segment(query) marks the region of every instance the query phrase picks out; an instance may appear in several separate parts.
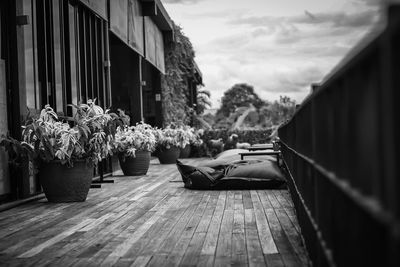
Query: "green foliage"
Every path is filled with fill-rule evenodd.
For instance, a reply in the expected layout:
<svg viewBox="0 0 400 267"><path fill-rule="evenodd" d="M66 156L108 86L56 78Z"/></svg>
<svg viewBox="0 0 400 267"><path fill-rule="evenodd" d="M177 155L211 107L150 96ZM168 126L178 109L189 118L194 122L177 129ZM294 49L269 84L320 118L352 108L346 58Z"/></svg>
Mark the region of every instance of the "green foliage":
<svg viewBox="0 0 400 267"><path fill-rule="evenodd" d="M195 53L192 45L188 37L183 34L181 27L174 24L175 42L167 49L165 56L165 64L166 74L161 78L162 96L162 105L164 120L164 124L168 125L172 123L181 122L188 125L191 119L191 114L194 114L194 110L187 105L189 96L188 85L188 80L194 78L195 69L194 62Z"/></svg>
<svg viewBox="0 0 400 267"><path fill-rule="evenodd" d="M203 141L203 145L198 148L192 149L192 155L199 157L210 156L213 148L209 145L211 140L216 140L221 139L224 144L227 143L228 138L233 134L238 134L238 143L248 143L252 144L263 143L268 143L270 140L270 136L272 132L272 129L252 130L237 130L229 131L221 129L215 130L205 130L201 137Z"/></svg>
<svg viewBox="0 0 400 267"><path fill-rule="evenodd" d="M132 126L118 127L116 132L114 141L112 142L113 146L113 150L117 153L121 153L124 156L136 157L135 151L145 151L154 152L155 148L157 142L155 134L155 129L150 125L142 122Z"/></svg>
<svg viewBox="0 0 400 267"><path fill-rule="evenodd" d="M207 122L211 122L212 128L223 129L233 129L237 128L245 130L246 129L262 129L274 127L291 118L296 109L296 102L287 96L280 96L279 101L270 102L261 100L254 91L252 86L245 84L235 84L232 88L225 92L222 98L222 104L215 116L209 115L207 117L203 117Z"/></svg>
<svg viewBox="0 0 400 267"><path fill-rule="evenodd" d="M162 151L165 149L169 149L173 146L183 148L187 140L181 138L185 138L184 136L180 135L179 130L179 128L175 128L170 126L168 126L162 129L155 129L155 134L157 141L157 149L158 151Z"/></svg>
<svg viewBox="0 0 400 267"><path fill-rule="evenodd" d="M260 121L264 127L270 127L278 125L290 119L293 115L296 109L296 105L295 101L286 96L280 96L280 101L274 101L273 103L269 103L260 109L259 113L260 115Z"/></svg>
<svg viewBox="0 0 400 267"><path fill-rule="evenodd" d="M60 160L62 164L67 164L71 166L75 160L85 159L89 162L96 163L111 154L111 147L110 143L113 139L118 122L118 115L105 111L100 107L96 105L94 100L88 100L88 104L71 105L77 109L73 122L66 122L61 120L50 106L46 105L38 118L32 117L28 118L22 132L22 142L9 137L3 137L1 143L8 151L12 161L20 163L24 158L28 158L32 161L41 160L45 161Z"/></svg>
<svg viewBox="0 0 400 267"><path fill-rule="evenodd" d="M201 114L205 111L204 110L211 107L211 101L210 99L211 95L210 91L202 89L198 91L197 98L197 114Z"/></svg>
<svg viewBox="0 0 400 267"><path fill-rule="evenodd" d="M217 117L222 118L226 118L239 107L249 107L251 104L258 109L266 103L258 97L254 90L253 86L243 83L241 84L236 84L224 93L224 95L222 98L222 104L220 108L217 112Z"/></svg>

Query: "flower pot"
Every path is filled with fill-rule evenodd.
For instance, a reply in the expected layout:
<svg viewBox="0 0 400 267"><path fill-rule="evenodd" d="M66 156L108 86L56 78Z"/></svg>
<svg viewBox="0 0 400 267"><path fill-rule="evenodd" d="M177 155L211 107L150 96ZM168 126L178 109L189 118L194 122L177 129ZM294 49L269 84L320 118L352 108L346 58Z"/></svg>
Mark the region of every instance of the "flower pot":
<svg viewBox="0 0 400 267"><path fill-rule="evenodd" d="M191 146L190 145L186 145L185 147L180 149L180 154L179 158L189 158L191 150Z"/></svg>
<svg viewBox="0 0 400 267"><path fill-rule="evenodd" d="M172 147L168 149L164 148L164 149L159 151L157 155L161 164L175 164L180 154L180 148L173 146Z"/></svg>
<svg viewBox="0 0 400 267"><path fill-rule="evenodd" d="M39 175L40 182L43 188L45 195L49 202L80 202L85 201L92 182L93 174L93 167L87 165L85 161L75 161L73 167L69 167L66 165L62 165L60 161L56 161L45 162L41 164Z"/></svg>
<svg viewBox="0 0 400 267"><path fill-rule="evenodd" d="M146 175L147 172L149 168L150 162L150 152L148 151L136 151L136 157L125 157L124 159L122 154L118 155L121 168L125 176L131 176Z"/></svg>

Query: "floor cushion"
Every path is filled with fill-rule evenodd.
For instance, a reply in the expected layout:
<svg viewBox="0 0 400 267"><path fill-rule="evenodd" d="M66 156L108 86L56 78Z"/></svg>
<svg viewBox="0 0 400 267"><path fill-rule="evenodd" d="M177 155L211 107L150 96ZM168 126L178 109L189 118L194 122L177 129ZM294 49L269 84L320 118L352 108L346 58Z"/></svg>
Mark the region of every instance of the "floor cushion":
<svg viewBox="0 0 400 267"><path fill-rule="evenodd" d="M261 161L251 160L247 161L243 160L230 165L225 174L228 177L240 177L251 178L268 179L285 180L284 176L279 168L276 163L268 160Z"/></svg>
<svg viewBox="0 0 400 267"><path fill-rule="evenodd" d="M215 168L201 166L197 167L183 164L179 161L177 161L177 168L181 174L184 185L186 188L195 189L220 189L237 189L241 190L248 189L264 189L281 188L285 186L285 178L276 163L268 160L245 160L241 161L239 160L227 165L214 167Z"/></svg>
<svg viewBox="0 0 400 267"><path fill-rule="evenodd" d="M232 149L221 152L220 154L219 154L213 159L200 163L199 166L206 167L216 168L219 169L224 168L224 167L233 163L241 161L241 156L238 154L241 153L249 152L250 151L244 149ZM265 155L260 155L262 156L256 156L248 157L249 160L260 160L264 161L267 160L275 162L277 157Z"/></svg>
<svg viewBox="0 0 400 267"><path fill-rule="evenodd" d="M216 171L215 169L207 167L196 167L188 165L185 165L177 159L177 167L182 177L182 179L186 188L195 189L210 189L216 184L218 179L222 178L224 175L222 171Z"/></svg>

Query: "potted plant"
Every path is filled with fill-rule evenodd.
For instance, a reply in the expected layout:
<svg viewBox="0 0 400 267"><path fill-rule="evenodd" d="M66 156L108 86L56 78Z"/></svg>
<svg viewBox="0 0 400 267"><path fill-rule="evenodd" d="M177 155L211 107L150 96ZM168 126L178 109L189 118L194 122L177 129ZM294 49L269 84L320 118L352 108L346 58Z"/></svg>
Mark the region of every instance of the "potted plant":
<svg viewBox="0 0 400 267"><path fill-rule="evenodd" d="M155 129L155 132L157 140L156 154L161 164L174 164L178 158L180 154L180 148L182 147L182 143L179 136L179 131L175 128L170 127L172 126L168 126L163 129Z"/></svg>
<svg viewBox="0 0 400 267"><path fill-rule="evenodd" d="M188 126L184 126L179 128L179 133L178 135L180 139L181 145L181 149L179 158L189 158L191 151L191 149L192 145L197 146L201 145L202 141L198 133L193 127Z"/></svg>
<svg viewBox="0 0 400 267"><path fill-rule="evenodd" d="M156 144L156 139L153 128L149 125L142 122L135 125L137 126L132 126L118 127L115 136L114 143L113 141L114 150L118 155L121 168L124 174L129 176L144 175L147 173L150 163L150 154L154 151Z"/></svg>
<svg viewBox="0 0 400 267"><path fill-rule="evenodd" d="M93 100L88 100L88 104L73 105L77 110L75 117L69 122L61 120L48 104L41 112L39 118L32 117L27 120L22 132L22 141L20 142L9 137L2 140L1 144L5 146L8 151L18 151L18 154L23 154L32 161L37 163L38 176L48 201L53 202L62 202L85 201L90 187L93 175L93 166L106 157L111 153L111 142L113 138L113 122L114 116L95 104Z"/></svg>

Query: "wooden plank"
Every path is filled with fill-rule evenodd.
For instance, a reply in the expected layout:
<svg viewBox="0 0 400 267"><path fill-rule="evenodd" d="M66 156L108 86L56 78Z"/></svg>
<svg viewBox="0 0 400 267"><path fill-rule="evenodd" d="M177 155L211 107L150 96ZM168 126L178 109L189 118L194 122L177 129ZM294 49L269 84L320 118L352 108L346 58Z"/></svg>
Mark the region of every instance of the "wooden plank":
<svg viewBox="0 0 400 267"><path fill-rule="evenodd" d="M217 191L212 191L210 194L210 198L211 198L207 206L207 208L205 212L202 217L200 222L196 229L196 232L201 233L206 233L210 224L212 218L216 208L218 199L219 192Z"/></svg>
<svg viewBox="0 0 400 267"><path fill-rule="evenodd" d="M39 253L44 249L54 244L71 235L80 229L84 227L93 221L93 219L87 219L67 230L40 244L30 250L29 250L24 253L19 255L18 258L28 258L33 256Z"/></svg>
<svg viewBox="0 0 400 267"><path fill-rule="evenodd" d="M244 209L253 209L253 203L252 205L251 195L249 190L245 190L244 192L243 190L243 201Z"/></svg>
<svg viewBox="0 0 400 267"><path fill-rule="evenodd" d="M234 210L234 192L232 191L227 191L227 197L226 201L225 210Z"/></svg>
<svg viewBox="0 0 400 267"><path fill-rule="evenodd" d="M275 212L286 235L288 240L300 261L301 265L305 266L308 265L308 260L307 258L305 249L302 243L301 237L300 236L295 229L292 224L286 213L283 209L275 209Z"/></svg>
<svg viewBox="0 0 400 267"><path fill-rule="evenodd" d="M196 209L191 218L185 227L181 234L179 239L170 253L168 258L166 262L166 266L174 266L178 265L181 261L189 245L197 227L204 213L210 198L209 194L204 194L201 202Z"/></svg>
<svg viewBox="0 0 400 267"><path fill-rule="evenodd" d="M224 211L226 199L227 196L225 191L221 191L218 200L217 205L215 210L209 227L207 233L201 252L201 255L215 255L220 227Z"/></svg>
<svg viewBox="0 0 400 267"><path fill-rule="evenodd" d="M131 246L141 238L150 228L155 222L160 219L163 214L167 211L169 207L178 203L179 203L180 199L179 197L173 197L168 201L157 209L153 208L155 212L148 220L137 229L129 235L129 237L119 244L105 259L102 263L103 266L109 266L115 264L119 259L121 257L126 253L127 253Z"/></svg>
<svg viewBox="0 0 400 267"><path fill-rule="evenodd" d="M116 213L110 209L110 212L114 215L110 221L107 221L102 229L93 229L85 233L77 240L73 242L68 242L63 245L65 246L54 247L54 256L59 257L62 255L69 255L67 256L75 255L79 257L83 254L92 253L92 255L103 248L104 245L97 246L100 244L106 244L107 240L110 240L132 225L133 222L138 219L143 217L145 218L149 210L162 200L168 200L161 195L158 198L156 194L152 202L148 202L149 199L144 198L137 202L132 202L126 209ZM79 242L79 247L74 243ZM91 244L95 244L95 246L90 246ZM80 256L76 253L82 253Z"/></svg>
<svg viewBox="0 0 400 267"><path fill-rule="evenodd" d="M129 257L133 259L139 255L145 255L158 254L161 249L163 243L167 242L168 238L172 237L176 238L177 234L179 237L179 232L186 228L185 224L187 221L187 217L190 217L193 212L193 206L201 207L198 204L203 196L203 192L196 192L193 194L188 194L188 198L183 200L177 207L170 210L165 214L165 218L163 218L158 222L154 226L154 228L149 230L146 235L129 250L123 257Z"/></svg>
<svg viewBox="0 0 400 267"><path fill-rule="evenodd" d="M230 264L231 260L232 241L233 223L234 215L234 211L230 209L226 209L224 212L219 234L218 239L216 251L216 255L214 263L214 266L225 266Z"/></svg>
<svg viewBox="0 0 400 267"><path fill-rule="evenodd" d="M251 191L251 196L253 203L256 222L257 227L260 240L262 248L264 254L273 254L278 253L278 251L273 239L269 226L268 222L266 217L261 203L257 193L256 191Z"/></svg>
<svg viewBox="0 0 400 267"><path fill-rule="evenodd" d="M260 241L258 235L257 227L255 219L254 210L252 209L245 209L245 226L246 242L246 246L248 261L249 266L266 266Z"/></svg>
<svg viewBox="0 0 400 267"><path fill-rule="evenodd" d="M274 209L279 209L283 208L276 198L272 191L273 190L268 190L264 191L268 198L271 204Z"/></svg>
<svg viewBox="0 0 400 267"><path fill-rule="evenodd" d="M161 165L153 162L147 176L137 177L114 177L115 183L104 185L102 189L90 191L86 202L54 204L41 201L15 208L15 213L8 211L0 214L0 233L3 237L0 247L0 261L11 266L110 266L201 266L223 266L227 265L242 266L304 266L307 261L306 254L302 255L304 249L299 243L300 237L295 226L295 214L286 190L230 191L201 191L184 189L181 184L168 182L179 175L175 165ZM194 165L198 163L198 159L187 159L186 163ZM273 246L277 247L277 252L273 252ZM30 257L17 258L22 255ZM268 237L272 235L272 243Z"/></svg>
<svg viewBox="0 0 400 267"><path fill-rule="evenodd" d="M276 216L273 208L271 208L271 205L263 205L265 213L267 217L273 237L279 251L279 255L275 255L272 257L266 258L267 263L275 266L301 266L300 262L297 258L292 249L291 246L286 237L278 219Z"/></svg>
<svg viewBox="0 0 400 267"><path fill-rule="evenodd" d="M146 255L148 256L138 256L133 263L132 266L140 267L144 267L148 264L152 257L151 255Z"/></svg>
<svg viewBox="0 0 400 267"><path fill-rule="evenodd" d="M241 191L235 193L234 216L233 220L232 241L231 260L231 264L235 266L244 266L248 265L247 253L246 248L245 224L245 217L243 201L243 196Z"/></svg>
<svg viewBox="0 0 400 267"><path fill-rule="evenodd" d="M295 229L300 236L301 234L301 232L300 227L298 223L295 211L293 205L293 203L286 198L283 192L287 192L287 190L274 190L273 192L279 203L280 201L281 205L287 214Z"/></svg>
<svg viewBox="0 0 400 267"><path fill-rule="evenodd" d="M193 265L198 262L199 262L200 253L206 236L206 233L202 232L195 232L190 242L180 263L180 265L185 266L189 266Z"/></svg>

